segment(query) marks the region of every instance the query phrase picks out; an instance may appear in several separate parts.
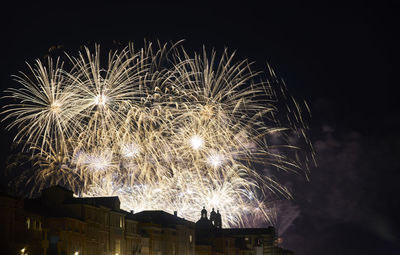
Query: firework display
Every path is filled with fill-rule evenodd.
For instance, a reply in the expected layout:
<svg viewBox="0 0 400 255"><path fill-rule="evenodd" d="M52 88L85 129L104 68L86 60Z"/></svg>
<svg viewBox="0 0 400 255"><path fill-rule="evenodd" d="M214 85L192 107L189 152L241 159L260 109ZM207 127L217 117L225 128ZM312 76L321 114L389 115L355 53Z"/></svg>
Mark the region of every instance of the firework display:
<svg viewBox="0 0 400 255"><path fill-rule="evenodd" d="M48 59L46 63L37 60L28 73L22 73L14 78L20 86L5 91L7 100L13 100L3 110L3 121L8 121L8 128L16 131L15 141L30 158L33 163L33 170L29 182L33 184L32 192L50 185L58 184L69 187L80 196L118 196L124 209L136 211L153 210L178 211L180 216L195 221L202 207L219 209L223 217L223 226L249 226L254 218L272 222L275 214L272 201L278 197L290 197L290 191L274 177L274 171L306 171L313 160L311 145L306 135L307 128L301 108L308 108L299 104L288 94L283 83L278 80L270 68L265 81L261 79L262 73L252 71L248 61L237 62L227 50L218 55L215 51L188 54L180 44L147 44L138 50L132 44L119 51L110 52L107 61L103 65L99 45L92 51L87 48L76 56L67 55L66 61Z"/></svg>

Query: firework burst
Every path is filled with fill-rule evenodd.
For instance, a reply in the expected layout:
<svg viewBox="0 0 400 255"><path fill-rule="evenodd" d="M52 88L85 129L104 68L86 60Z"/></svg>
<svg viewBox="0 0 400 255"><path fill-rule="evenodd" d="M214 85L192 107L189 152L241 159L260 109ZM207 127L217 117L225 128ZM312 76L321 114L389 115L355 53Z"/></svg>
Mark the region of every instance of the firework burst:
<svg viewBox="0 0 400 255"><path fill-rule="evenodd" d="M87 47L78 57L68 56L66 64L49 59L46 65L38 60L35 65L30 67L31 74L16 75L16 81L23 87L6 89L6 97L14 101L3 109L4 120L12 120L7 128L17 130L15 141L29 151L34 165L34 174L30 180L35 184L32 193L48 185L60 184L68 186L81 196L97 196L116 195L120 197L123 208L139 211L147 209L178 210L183 217L195 221L202 206L219 209L224 216L223 226L242 226L249 223L246 217L259 218L273 223L270 202L278 197L290 197L290 192L271 175L264 172L267 167L288 171L307 170L313 159L311 145L305 134L307 129L299 104L287 94L284 84L278 81L271 69L267 81L259 81L261 73L253 72L248 61L235 62L234 55L224 51L219 58L215 52L189 55L180 44L154 46L150 43L137 51L131 44L118 52L110 52L106 66L101 66L100 49L97 45L92 53Z"/></svg>

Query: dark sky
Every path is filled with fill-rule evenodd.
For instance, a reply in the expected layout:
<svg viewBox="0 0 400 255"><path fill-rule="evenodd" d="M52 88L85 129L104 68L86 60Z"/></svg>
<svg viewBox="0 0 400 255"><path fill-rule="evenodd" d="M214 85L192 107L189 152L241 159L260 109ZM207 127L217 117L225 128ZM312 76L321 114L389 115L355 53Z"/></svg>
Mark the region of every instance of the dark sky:
<svg viewBox="0 0 400 255"><path fill-rule="evenodd" d="M395 17L398 13L398 6L390 2L376 0L376 4L355 1L343 4L334 1L315 4L292 4L286 1L257 4L248 1L219 4L215 1L206 3L199 0L196 4L183 3L177 4L152 2L129 4L113 1L105 6L99 3L84 4L56 1L49 5L34 3L27 4L17 3L1 10L1 90L15 85L10 76L21 70L26 70L25 61L31 62L36 58L42 58L52 45L62 45L62 49L72 54L76 53L81 45L92 45L96 42L101 43L103 49L112 49L114 40L125 44L129 41L142 43L144 38L165 42L186 39L184 45L189 51L200 50L203 45L221 51L225 46L232 50L237 50L239 58L247 58L256 62L255 68L260 69L266 68L266 62L270 63L280 77L284 78L291 92L298 99L306 99L311 107L312 115L310 135L317 152L318 167L312 170L310 182L301 177L291 176L284 179L294 193L294 200L283 205L281 220L283 243L298 254L400 254L400 205L398 196L400 192L400 122L399 118L398 81L394 76L398 42L396 36L399 32ZM3 168L10 149L11 137L2 124L1 132L2 146L1 164Z"/></svg>

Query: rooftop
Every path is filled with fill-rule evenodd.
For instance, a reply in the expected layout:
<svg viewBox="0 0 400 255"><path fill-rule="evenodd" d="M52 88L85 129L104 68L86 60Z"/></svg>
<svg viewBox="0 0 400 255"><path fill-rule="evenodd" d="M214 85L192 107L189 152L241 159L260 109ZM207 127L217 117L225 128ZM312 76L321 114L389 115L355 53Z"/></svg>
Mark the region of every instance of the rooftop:
<svg viewBox="0 0 400 255"><path fill-rule="evenodd" d="M153 223L158 224L163 226L186 225L193 225L194 227L194 223L192 222L179 217L160 210L148 210L133 214L129 214L126 216L128 219L132 219L137 221Z"/></svg>
<svg viewBox="0 0 400 255"><path fill-rule="evenodd" d="M224 234L235 235L254 235L271 234L275 235L275 231L274 227L270 227L266 228L229 228L223 229Z"/></svg>

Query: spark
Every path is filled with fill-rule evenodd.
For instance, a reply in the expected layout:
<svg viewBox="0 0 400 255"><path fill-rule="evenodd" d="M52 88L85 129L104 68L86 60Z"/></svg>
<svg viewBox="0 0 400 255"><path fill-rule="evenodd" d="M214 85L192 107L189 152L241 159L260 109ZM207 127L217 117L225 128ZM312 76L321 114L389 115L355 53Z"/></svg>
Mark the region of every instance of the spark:
<svg viewBox="0 0 400 255"><path fill-rule="evenodd" d="M203 145L204 141L203 140L200 136L196 135L195 135L191 137L190 141L191 147L195 150L196 150L200 149Z"/></svg>
<svg viewBox="0 0 400 255"><path fill-rule="evenodd" d="M88 155L90 156L87 156L86 162L89 166L92 169L98 171L105 170L110 164L110 163L109 159L99 156L95 155L95 156Z"/></svg>
<svg viewBox="0 0 400 255"><path fill-rule="evenodd" d="M123 157L127 158L131 158L134 157L139 154L140 150L139 146L137 144L133 143L129 144L126 144L122 146L122 153Z"/></svg>
<svg viewBox="0 0 400 255"><path fill-rule="evenodd" d="M208 163L215 168L219 166L223 163L223 156L219 154L211 154L208 158Z"/></svg>
<svg viewBox="0 0 400 255"><path fill-rule="evenodd" d="M96 95L96 97L94 99L94 104L100 106L100 107L104 107L106 104L108 100L108 97L107 96L103 94L98 94L100 95Z"/></svg>
<svg viewBox="0 0 400 255"><path fill-rule="evenodd" d="M56 114L60 113L61 109L60 110L61 106L61 103L58 101L53 101L55 102L51 103L50 107L51 111L55 113Z"/></svg>

